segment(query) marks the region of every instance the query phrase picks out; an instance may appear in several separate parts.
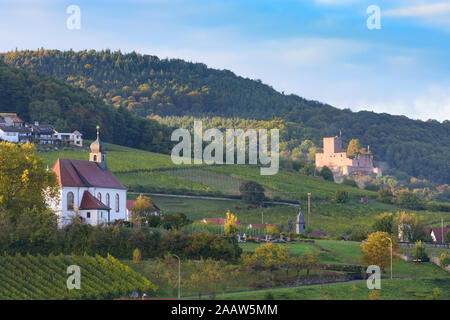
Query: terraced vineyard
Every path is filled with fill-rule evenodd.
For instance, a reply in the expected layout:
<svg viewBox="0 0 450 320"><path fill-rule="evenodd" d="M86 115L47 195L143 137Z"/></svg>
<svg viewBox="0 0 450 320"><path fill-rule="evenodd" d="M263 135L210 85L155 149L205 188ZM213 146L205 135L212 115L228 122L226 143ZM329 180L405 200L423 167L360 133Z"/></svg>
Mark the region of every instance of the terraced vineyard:
<svg viewBox="0 0 450 320"><path fill-rule="evenodd" d="M129 295L133 291L149 293L155 291L156 287L147 279L121 263L109 254L106 259L98 255L94 257L88 256L57 256L51 255L47 257L26 255L27 256L18 255L14 256L0 256L0 300L12 299L16 300L67 299L107 299L118 298ZM72 265L80 266L81 274L80 283L82 288L69 290L67 286L67 279L71 275L67 273L67 268Z"/></svg>

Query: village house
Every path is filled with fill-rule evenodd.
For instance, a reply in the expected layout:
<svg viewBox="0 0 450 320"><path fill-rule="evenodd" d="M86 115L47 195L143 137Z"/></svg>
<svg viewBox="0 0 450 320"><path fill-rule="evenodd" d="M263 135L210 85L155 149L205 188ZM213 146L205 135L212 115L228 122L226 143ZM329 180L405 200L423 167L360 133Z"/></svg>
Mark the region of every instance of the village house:
<svg viewBox="0 0 450 320"><path fill-rule="evenodd" d="M448 226L442 227L437 227L429 228L425 228L426 232L428 232L430 235L433 241L440 244L445 243L446 238L445 238L448 231L449 233L450 229L450 226L446 225Z"/></svg>
<svg viewBox="0 0 450 320"><path fill-rule="evenodd" d="M126 221L131 221L132 214L134 207L135 204L137 200L128 200L126 201L127 217ZM156 216L161 215L161 211L159 207L152 201L154 211L150 213Z"/></svg>
<svg viewBox="0 0 450 320"><path fill-rule="evenodd" d="M341 137L327 137L323 138L323 153L317 153L315 156L315 164L318 169L320 169L326 166L332 170L335 175L342 176L353 174L368 175L382 175L381 169L373 167L373 156L369 154L360 154L353 158L348 157L347 152L342 150L342 142ZM367 150L371 150L369 146Z"/></svg>
<svg viewBox="0 0 450 320"><path fill-rule="evenodd" d="M62 142L63 143L65 143L76 146L81 147L83 146L83 142L82 135L78 130L73 131L75 132L69 133L63 133L55 132L54 134L54 138Z"/></svg>
<svg viewBox="0 0 450 320"><path fill-rule="evenodd" d="M81 147L83 146L82 134L77 130L71 133L58 133L52 125L45 124L43 125L36 121L33 125L27 124L14 113L0 113L0 141L5 141L15 143L19 143L33 142L39 144L50 144L65 143L76 146Z"/></svg>
<svg viewBox="0 0 450 320"><path fill-rule="evenodd" d="M75 160L58 158L52 170L56 173L60 188L59 199L48 199L49 205L58 216L58 225L61 227L71 223L71 219L77 217L88 224L93 225L104 224L118 220L127 220L127 209L126 204L127 194L127 190L107 167L105 147L103 142L99 139L99 127L97 127L97 138L90 146L91 151L89 156L89 160Z"/></svg>

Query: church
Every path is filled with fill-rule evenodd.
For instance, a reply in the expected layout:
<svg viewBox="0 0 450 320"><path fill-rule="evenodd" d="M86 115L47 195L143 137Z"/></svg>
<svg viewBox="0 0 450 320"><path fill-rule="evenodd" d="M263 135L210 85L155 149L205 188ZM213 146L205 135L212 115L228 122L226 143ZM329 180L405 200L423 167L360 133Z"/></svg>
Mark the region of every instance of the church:
<svg viewBox="0 0 450 320"><path fill-rule="evenodd" d="M71 223L71 219L77 215L84 222L91 225L95 225L104 224L118 220L126 220L127 216L126 199L127 201L127 190L107 167L105 147L103 142L99 139L99 128L97 125L97 138L90 146L90 153L89 160L75 160L58 158L52 170L55 172L60 188L60 196L58 200L54 199L49 200L49 205L58 216L58 226L61 227Z"/></svg>

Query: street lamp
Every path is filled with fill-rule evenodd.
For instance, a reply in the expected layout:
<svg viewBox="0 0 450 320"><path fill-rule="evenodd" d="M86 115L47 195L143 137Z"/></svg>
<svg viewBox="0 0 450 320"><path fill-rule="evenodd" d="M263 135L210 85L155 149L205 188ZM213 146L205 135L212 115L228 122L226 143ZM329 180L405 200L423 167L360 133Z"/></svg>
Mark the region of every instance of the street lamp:
<svg viewBox="0 0 450 320"><path fill-rule="evenodd" d="M178 265L178 298L181 299L181 261L179 257L180 256L178 256L174 254L171 255L175 256L178 260L179 264Z"/></svg>
<svg viewBox="0 0 450 320"><path fill-rule="evenodd" d="M393 246L392 239L388 237L386 237L390 242L390 260L391 258L390 263L391 281L393 278L393 267L392 263L393 257Z"/></svg>
<svg viewBox="0 0 450 320"><path fill-rule="evenodd" d="M308 194L308 227L310 227L310 206L311 192L308 192L307 196Z"/></svg>

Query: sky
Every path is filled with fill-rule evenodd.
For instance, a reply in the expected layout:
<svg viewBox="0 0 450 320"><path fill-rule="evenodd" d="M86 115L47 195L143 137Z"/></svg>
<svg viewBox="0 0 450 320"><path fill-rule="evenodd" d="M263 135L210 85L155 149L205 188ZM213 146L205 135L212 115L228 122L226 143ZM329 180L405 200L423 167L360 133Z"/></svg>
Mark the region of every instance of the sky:
<svg viewBox="0 0 450 320"><path fill-rule="evenodd" d="M348 108L354 111L366 110L407 116L414 119L445 121L450 119L450 0L239 0L98 0L0 0L0 51L46 48L64 50L107 49L156 55L162 58L180 58L188 61L204 63L213 68L228 69L241 76L260 80L281 92L293 93L306 98L327 103L339 108ZM68 29L66 23L70 16L66 11L71 4L80 7L80 29ZM369 29L366 22L373 14L366 11L373 4L380 8L380 29Z"/></svg>

